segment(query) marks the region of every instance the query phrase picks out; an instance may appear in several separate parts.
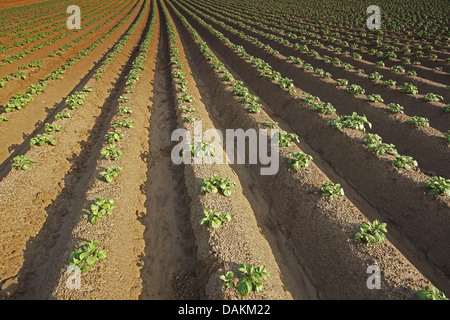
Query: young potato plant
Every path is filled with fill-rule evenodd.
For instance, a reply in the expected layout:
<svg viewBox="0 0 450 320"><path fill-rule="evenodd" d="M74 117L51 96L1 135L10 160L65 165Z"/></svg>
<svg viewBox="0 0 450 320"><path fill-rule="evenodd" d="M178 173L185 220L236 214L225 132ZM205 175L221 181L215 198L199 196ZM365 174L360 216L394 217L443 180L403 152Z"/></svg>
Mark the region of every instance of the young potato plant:
<svg viewBox="0 0 450 320"><path fill-rule="evenodd" d="M133 121L130 119L120 119L113 124L113 128L116 129L120 127L128 128L132 128L133 126Z"/></svg>
<svg viewBox="0 0 450 320"><path fill-rule="evenodd" d="M336 85L339 86L348 86L348 80L346 79L337 79L337 81Z"/></svg>
<svg viewBox="0 0 450 320"><path fill-rule="evenodd" d="M399 87L400 88L399 91L402 92L409 94L417 94L418 92L418 88L415 86L409 83L404 83L404 85Z"/></svg>
<svg viewBox="0 0 450 320"><path fill-rule="evenodd" d="M446 134L445 132L444 135L446 139L447 143L449 143L450 145L450 130L448 130Z"/></svg>
<svg viewBox="0 0 450 320"><path fill-rule="evenodd" d="M120 129L116 129L116 130L112 132L108 132L105 136L105 139L111 144L115 144L113 143L118 142L120 141L124 138L124 134L123 133Z"/></svg>
<svg viewBox="0 0 450 320"><path fill-rule="evenodd" d="M411 124L415 126L415 127L419 127L423 126L428 127L429 125L429 120L426 118L425 117L413 116L411 120L407 121L408 124Z"/></svg>
<svg viewBox="0 0 450 320"><path fill-rule="evenodd" d="M263 105L259 103L255 102L251 102L246 108L249 113L260 113L260 112L263 107Z"/></svg>
<svg viewBox="0 0 450 320"><path fill-rule="evenodd" d="M61 130L61 126L56 124L54 124L46 123L45 126L45 132L49 133L60 132Z"/></svg>
<svg viewBox="0 0 450 320"><path fill-rule="evenodd" d="M292 168L296 171L297 171L304 167L307 167L313 159L310 155L304 153L298 152L299 153L288 152L288 155L292 158L288 159L288 163L291 164L291 168Z"/></svg>
<svg viewBox="0 0 450 320"><path fill-rule="evenodd" d="M385 154L397 155L398 153L394 145L392 144L387 144L382 142L382 138L379 135L375 134L369 134L363 138L369 150L373 151L375 154L379 156Z"/></svg>
<svg viewBox="0 0 450 320"><path fill-rule="evenodd" d="M395 159L392 161L397 167L401 168L405 168L406 170L410 170L413 166L417 166L418 165L417 161L412 158L413 157L401 155L397 154Z"/></svg>
<svg viewBox="0 0 450 320"><path fill-rule="evenodd" d="M195 141L194 143L189 146L190 150L194 157L215 156L215 152L211 144L207 142L203 141Z"/></svg>
<svg viewBox="0 0 450 320"><path fill-rule="evenodd" d="M187 105L189 106L185 106L181 108L181 111L182 113L193 112L196 110L194 106L192 105Z"/></svg>
<svg viewBox="0 0 450 320"><path fill-rule="evenodd" d="M351 116L349 116L345 115L338 119L330 120L328 124L342 132L344 128L351 128L365 132L366 130L365 125L367 124L371 129L372 125L369 121L368 121L365 115L361 116L357 115L357 113L353 112Z"/></svg>
<svg viewBox="0 0 450 320"><path fill-rule="evenodd" d="M101 150L101 158L105 158L109 160L115 160L119 159L122 155L124 153L113 144L110 144L110 145Z"/></svg>
<svg viewBox="0 0 450 320"><path fill-rule="evenodd" d="M371 102L384 102L384 101L381 96L382 95L376 94L370 94L372 95L367 95L367 99Z"/></svg>
<svg viewBox="0 0 450 320"><path fill-rule="evenodd" d="M114 200L110 199L104 199L100 197L96 197L93 204L90 205L89 210L91 214L92 215L88 218L92 224L96 224L96 222L106 214L111 215L115 207L114 206Z"/></svg>
<svg viewBox="0 0 450 320"><path fill-rule="evenodd" d="M219 178L218 174L214 174L209 178L205 178L201 180L202 184L201 188L201 192L205 192L207 194L206 195L219 193L219 189L223 195L227 197L230 197L232 193L231 188L232 187L236 187L236 183L232 181L227 177L223 178Z"/></svg>
<svg viewBox="0 0 450 320"><path fill-rule="evenodd" d="M122 116L126 114L132 114L132 110L131 107L123 106L124 105L119 105L117 114L118 116Z"/></svg>
<svg viewBox="0 0 450 320"><path fill-rule="evenodd" d="M294 140L298 142L299 142L299 138L297 134L293 134L293 133L290 134L285 131L282 130L277 133L278 137L279 145L281 147L289 147L292 145L292 141Z"/></svg>
<svg viewBox="0 0 450 320"><path fill-rule="evenodd" d="M32 163L33 163L36 161L24 155L20 155L13 158L13 160L12 167L16 169L17 170L21 170L25 171L31 168Z"/></svg>
<svg viewBox="0 0 450 320"><path fill-rule="evenodd" d="M421 300L449 300L442 291L439 290L435 287L431 286L431 287L427 285L423 290L420 290L416 292L416 296Z"/></svg>
<svg viewBox="0 0 450 320"><path fill-rule="evenodd" d="M393 113L404 113L404 107L400 105L397 103L390 103L386 105L389 107L389 111Z"/></svg>
<svg viewBox="0 0 450 320"><path fill-rule="evenodd" d="M111 182L116 178L120 176L120 173L123 169L120 167L115 165L111 165L103 170L100 174L100 178L106 181L107 182Z"/></svg>
<svg viewBox="0 0 450 320"><path fill-rule="evenodd" d="M42 146L48 144L54 146L57 144L56 140L53 140L51 134L45 133L47 134L38 134L30 140L30 146L35 146L33 145Z"/></svg>
<svg viewBox="0 0 450 320"><path fill-rule="evenodd" d="M276 125L278 125L278 122L266 120L265 119L263 123L268 127L272 129L275 128Z"/></svg>
<svg viewBox="0 0 450 320"><path fill-rule="evenodd" d="M101 243L96 239L94 239L89 242L83 242L80 248L75 251L71 253L69 258L70 260L69 266L75 266L79 268L83 273L88 271L92 265L93 265L100 259L106 259L107 255L106 251L97 249L96 246Z"/></svg>
<svg viewBox="0 0 450 320"><path fill-rule="evenodd" d="M234 273L232 271L228 271L225 275L220 276L221 280L225 281L227 288L232 288L236 285L232 281L237 278L236 288L241 296L245 296L252 291L257 293L262 292L264 288L261 282L261 278L265 280L271 277L268 271L264 265L257 267L255 267L249 264L242 264L237 268L243 275L240 279L235 277Z"/></svg>
<svg viewBox="0 0 450 320"><path fill-rule="evenodd" d="M8 120L4 115L0 115L0 123L8 121Z"/></svg>
<svg viewBox="0 0 450 320"><path fill-rule="evenodd" d="M425 101L432 101L437 102L443 100L443 96L432 93L426 93L423 97L422 99Z"/></svg>
<svg viewBox="0 0 450 320"><path fill-rule="evenodd" d="M344 195L344 191L340 184L334 184L331 182L329 182L325 184L319 187L319 188L322 192L322 195L325 196L329 197L332 201L333 200L338 197Z"/></svg>
<svg viewBox="0 0 450 320"><path fill-rule="evenodd" d="M365 242L368 247L375 245L375 244L384 242L386 238L384 232L388 232L386 228L387 224L386 223L382 223L377 219L375 219L372 224L371 222L363 223L360 227L360 232L355 233L354 239L361 239Z"/></svg>
<svg viewBox="0 0 450 320"><path fill-rule="evenodd" d="M65 109L61 111L55 116L55 120L57 120L67 118L71 118L71 114Z"/></svg>
<svg viewBox="0 0 450 320"><path fill-rule="evenodd" d="M312 110L316 111L323 114L336 114L336 110L332 104L331 103L319 102L313 102L312 105L313 105Z"/></svg>
<svg viewBox="0 0 450 320"><path fill-rule="evenodd" d="M206 225L213 228L218 229L223 223L227 221L231 221L231 216L228 214L223 213L218 211L214 211L206 209L205 208L204 213L205 217L200 220L200 225Z"/></svg>
<svg viewBox="0 0 450 320"><path fill-rule="evenodd" d="M434 176L428 180L426 184L426 186L430 188L427 193L432 196L436 196L441 195L450 196L450 179L446 179L442 177Z"/></svg>
<svg viewBox="0 0 450 320"><path fill-rule="evenodd" d="M347 85L347 91L354 95L360 94L364 94L365 92L365 91L361 86L354 84L350 85Z"/></svg>
<svg viewBox="0 0 450 320"><path fill-rule="evenodd" d="M186 115L188 116L183 116L183 121L188 123L193 122L197 119L195 117L191 115Z"/></svg>

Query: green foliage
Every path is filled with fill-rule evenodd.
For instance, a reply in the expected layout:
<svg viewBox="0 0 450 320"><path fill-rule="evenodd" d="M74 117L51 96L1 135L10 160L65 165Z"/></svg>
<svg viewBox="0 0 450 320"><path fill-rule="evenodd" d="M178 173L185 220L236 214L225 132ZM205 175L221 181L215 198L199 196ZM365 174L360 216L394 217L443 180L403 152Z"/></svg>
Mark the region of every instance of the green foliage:
<svg viewBox="0 0 450 320"><path fill-rule="evenodd" d="M46 123L45 126L45 132L49 133L60 132L61 130L61 126L56 124L54 124Z"/></svg>
<svg viewBox="0 0 450 320"><path fill-rule="evenodd" d="M207 142L203 141L195 141L194 143L190 145L190 150L194 157L214 156L215 156L215 152L211 144Z"/></svg>
<svg viewBox="0 0 450 320"><path fill-rule="evenodd" d="M108 132L105 136L105 139L111 144L118 142L124 138L124 134L123 133L120 129L116 129L116 130L112 132Z"/></svg>
<svg viewBox="0 0 450 320"><path fill-rule="evenodd" d="M406 122L409 124L411 124L415 126L416 127L424 126L427 127L429 126L429 122L427 118L417 116L413 116L412 118L413 119Z"/></svg>
<svg viewBox="0 0 450 320"><path fill-rule="evenodd" d="M421 300L449 300L442 291L439 290L435 287L431 287L427 285L423 290L420 290L416 292L416 296Z"/></svg>
<svg viewBox="0 0 450 320"><path fill-rule="evenodd" d="M304 153L298 152L299 153L288 152L288 155L292 158L288 159L288 163L291 164L291 168L292 168L296 171L300 170L303 167L307 167L312 160L313 160L312 156L309 155Z"/></svg>
<svg viewBox="0 0 450 320"><path fill-rule="evenodd" d="M379 156L387 153L388 154L394 155L398 154L397 150L393 144L387 144L382 142L382 138L379 135L375 134L369 134L363 138L369 150L373 151L375 154Z"/></svg>
<svg viewBox="0 0 450 320"><path fill-rule="evenodd" d="M397 167L402 168L406 168L404 169L409 170L413 167L411 166L416 166L418 165L417 161L412 158L413 157L401 155L397 154L396 157L397 158L393 160L393 162Z"/></svg>
<svg viewBox="0 0 450 320"><path fill-rule="evenodd" d="M372 102L384 102L384 101L381 96L382 95L376 94L370 94L372 95L367 95L367 99Z"/></svg>
<svg viewBox="0 0 450 320"><path fill-rule="evenodd" d="M395 113L404 113L404 107L396 103L389 103L387 106L389 107L389 111Z"/></svg>
<svg viewBox="0 0 450 320"><path fill-rule="evenodd" d="M361 86L354 84L350 85L347 85L347 91L355 95L358 94L364 94L365 92L365 91Z"/></svg>
<svg viewBox="0 0 450 320"><path fill-rule="evenodd" d="M365 115L361 116L357 115L357 113L353 112L351 116L345 115L338 119L334 119L329 121L328 124L342 132L344 128L351 128L365 132L366 131L365 127L366 123L371 129L372 125L367 119Z"/></svg>
<svg viewBox="0 0 450 320"><path fill-rule="evenodd" d="M428 180L426 184L426 186L430 188L430 190L428 190L428 194L432 196L436 196L441 194L446 196L450 196L450 179L446 179L442 177L434 176Z"/></svg>
<svg viewBox="0 0 450 320"><path fill-rule="evenodd" d="M336 110L332 104L331 103L319 102L315 102L311 103L313 104L312 110L316 111L323 114L336 114Z"/></svg>
<svg viewBox="0 0 450 320"><path fill-rule="evenodd" d="M281 130L277 133L277 135L280 147L288 147L292 145L292 141L294 140L298 142L299 142L299 139L297 134L290 134L285 131Z"/></svg>
<svg viewBox="0 0 450 320"><path fill-rule="evenodd" d="M23 170L25 171L31 168L31 164L35 162L36 161L24 155L20 155L13 158L13 160L12 167L16 169L17 170Z"/></svg>
<svg viewBox="0 0 450 320"><path fill-rule="evenodd" d="M91 214L92 215L88 218L92 224L96 224L96 222L106 214L111 215L115 207L114 206L114 200L110 199L104 199L100 197L96 197L93 204L90 205L89 210Z"/></svg>
<svg viewBox="0 0 450 320"><path fill-rule="evenodd" d="M225 222L227 221L231 221L231 216L218 211L214 211L206 209L205 208L204 213L205 217L200 220L200 225L204 225L205 224L210 227L217 229Z"/></svg>
<svg viewBox="0 0 450 320"><path fill-rule="evenodd" d="M56 140L53 140L51 134L45 133L47 134L38 134L30 140L30 146L35 146L33 145L42 146L48 144L54 146L57 144Z"/></svg>
<svg viewBox="0 0 450 320"><path fill-rule="evenodd" d="M271 277L268 271L264 265L257 267L255 267L249 264L241 264L237 269L244 275L239 279L234 276L233 272L229 271L224 275L221 276L220 279L226 282L227 287L230 288L234 287L234 283L232 281L236 278L237 280L236 288L241 296L246 296L249 292L253 291L258 293L263 291L264 289L260 279L266 280Z"/></svg>
<svg viewBox="0 0 450 320"><path fill-rule="evenodd" d="M209 178L205 178L201 180L202 184L201 188L201 192L205 192L207 194L206 195L219 193L219 189L223 195L227 197L230 197L232 193L231 188L232 187L236 187L236 183L230 180L228 177L222 178L219 177L218 174L214 174Z"/></svg>
<svg viewBox="0 0 450 320"><path fill-rule="evenodd" d="M96 239L94 239L90 242L83 242L80 248L70 254L70 262L69 266L77 266L83 273L88 271L92 265L93 265L100 259L106 259L107 255L106 251L97 249L95 247L101 243Z"/></svg>
<svg viewBox="0 0 450 320"><path fill-rule="evenodd" d="M121 119L114 123L112 127L115 129L120 128L118 127L132 128L133 126L133 121L130 119Z"/></svg>
<svg viewBox="0 0 450 320"><path fill-rule="evenodd" d="M101 150L101 158L105 158L109 160L116 160L120 158L122 155L124 153L113 144L111 144Z"/></svg>
<svg viewBox="0 0 450 320"><path fill-rule="evenodd" d="M120 173L123 169L120 167L115 165L111 165L103 170L100 174L100 178L106 181L107 182L111 182L120 175Z"/></svg>
<svg viewBox="0 0 450 320"><path fill-rule="evenodd" d="M71 118L71 114L65 109L61 111L55 116L55 120L57 120L65 118Z"/></svg>
<svg viewBox="0 0 450 320"><path fill-rule="evenodd" d="M382 223L377 219L375 219L372 224L371 222L363 223L360 227L360 232L357 232L354 237L356 239L361 239L365 242L368 247L375 245L375 244L384 242L386 238L384 232L388 232L386 228L387 224L386 223Z"/></svg>
<svg viewBox="0 0 450 320"><path fill-rule="evenodd" d="M432 93L426 93L423 97L422 99L425 101L435 101L435 102L443 100L443 97L440 95Z"/></svg>
<svg viewBox="0 0 450 320"><path fill-rule="evenodd" d="M402 92L410 94L417 94L418 92L418 88L415 86L409 83L404 83L404 85L399 87L400 88L399 91Z"/></svg>
<svg viewBox="0 0 450 320"><path fill-rule="evenodd" d="M334 199L340 196L342 196L344 195L344 191L340 184L334 184L331 182L329 182L325 184L319 187L319 188L322 192L322 196L326 196L333 200Z"/></svg>

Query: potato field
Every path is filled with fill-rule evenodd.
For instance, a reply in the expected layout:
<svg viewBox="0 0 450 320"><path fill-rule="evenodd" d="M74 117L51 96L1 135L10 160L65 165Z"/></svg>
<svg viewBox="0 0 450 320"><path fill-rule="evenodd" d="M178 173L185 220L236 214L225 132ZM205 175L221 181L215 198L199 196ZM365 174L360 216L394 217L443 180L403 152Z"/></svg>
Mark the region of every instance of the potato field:
<svg viewBox="0 0 450 320"><path fill-rule="evenodd" d="M450 294L450 7L445 0L368 1L316 0L19 0L0 3L0 300L393 300L446 299Z"/></svg>

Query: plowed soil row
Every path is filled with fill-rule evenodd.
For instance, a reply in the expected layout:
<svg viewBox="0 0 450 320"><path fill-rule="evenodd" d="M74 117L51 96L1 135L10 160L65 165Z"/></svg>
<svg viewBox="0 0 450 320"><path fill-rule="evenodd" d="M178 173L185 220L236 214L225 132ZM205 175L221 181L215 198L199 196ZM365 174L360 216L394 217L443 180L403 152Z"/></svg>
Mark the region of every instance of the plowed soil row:
<svg viewBox="0 0 450 320"><path fill-rule="evenodd" d="M283 299L415 299L415 292L431 284L446 292L450 291L450 256L444 244L450 242L448 219L450 200L426 195L424 170L446 173L440 153L425 161L424 153L429 151L421 141L415 146L421 167L409 172L393 167L391 156L375 157L362 143L362 132L347 129L342 133L326 124L333 116L319 114L303 103L302 96L308 91L334 104L340 114L357 108L369 111L366 101L337 90L335 86L287 63L282 55L273 56L216 24L212 24L232 41L243 45L248 52L264 59L285 76L295 76L296 94L290 95L273 82L261 77L252 64L217 39L176 1L147 0L133 2L129 9L108 24L108 31L133 7L137 8L126 22L93 52L64 74L64 79L52 82L43 93L25 109L12 113L9 121L0 124L1 150L0 183L0 299L45 299L72 300L95 299ZM234 158L239 148L230 150L215 137L216 153L231 157L232 163L206 163L174 164L173 153L181 142L173 137L178 128L194 137L201 123L202 134L214 129L225 137L229 129L258 130L268 129L263 121L277 121L276 129L298 134L301 142L279 149L279 167L274 175L261 175L261 170L268 167L260 158L255 164L238 164ZM265 266L272 277L263 281L264 291L241 297L235 288L227 288L220 277L230 270L239 275L238 266L243 263ZM66 107L65 97L86 87L92 87L81 107L72 111L72 118L59 120L63 131L54 134L56 146L29 147L31 137L43 131L45 122L56 123L54 115ZM73 287L73 273L68 271L69 256L81 243L97 238L108 256L80 275L79 287ZM119 105L131 107L132 128L122 128L125 137L115 145L124 153L117 161L100 158L101 150L109 144L104 137L123 116L118 114ZM260 99L263 109L257 114L248 113L239 98L233 95L233 83L221 80L222 74L212 64L222 62L230 73ZM388 225L387 241L370 248L353 238L361 224L378 218ZM368 118L387 140L406 133L417 139L428 135L428 131L416 133L391 119L386 129L381 125L388 117L380 111L372 111ZM208 195L201 191L202 180L214 174L229 178L236 183L229 198L220 193ZM127 79L148 33L151 39L139 80L128 92ZM89 207L97 197L114 200L114 212L91 224ZM180 86L172 75L176 68L186 74L187 92L193 96L194 112L186 113L182 109ZM93 76L108 54L135 23L134 33L97 80ZM215 230L199 223L206 209L230 214L231 219ZM313 156L313 162L307 167L295 172L288 163L290 152L303 152ZM341 183L346 194L333 200L321 195L319 187L328 182ZM11 169L12 156L24 154L37 160L27 172ZM123 170L118 178L108 184L98 176L109 165L119 165ZM368 268L375 266L381 271L381 290L368 289ZM200 48L206 43L218 60L208 61ZM412 145L399 136L398 151L412 151ZM178 48L181 68L172 63L171 46ZM270 149L272 143L259 141L259 147ZM195 116L196 122L184 121L187 114ZM169 33L174 25L175 41L171 43ZM190 32L192 26L199 33L197 39ZM96 40L88 37L84 45ZM247 149L244 156L248 160L250 155Z"/></svg>

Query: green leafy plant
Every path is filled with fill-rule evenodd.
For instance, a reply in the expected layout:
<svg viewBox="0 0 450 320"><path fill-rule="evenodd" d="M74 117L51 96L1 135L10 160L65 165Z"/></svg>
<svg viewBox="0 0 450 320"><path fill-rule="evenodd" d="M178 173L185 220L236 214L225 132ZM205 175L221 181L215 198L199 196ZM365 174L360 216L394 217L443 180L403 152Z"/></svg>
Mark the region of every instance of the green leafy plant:
<svg viewBox="0 0 450 320"><path fill-rule="evenodd" d="M445 139L446 137L447 143L449 143L450 145L450 130L448 130L447 133L444 133Z"/></svg>
<svg viewBox="0 0 450 320"><path fill-rule="evenodd" d="M417 94L418 92L418 88L415 86L409 83L404 83L404 85L399 87L400 88L399 91L402 92L410 94Z"/></svg>
<svg viewBox="0 0 450 320"><path fill-rule="evenodd" d="M394 86L396 85L396 81L391 79L384 81L383 84L385 86Z"/></svg>
<svg viewBox="0 0 450 320"><path fill-rule="evenodd" d="M340 86L347 86L348 84L348 80L346 79L337 79L337 84L335 85Z"/></svg>
<svg viewBox="0 0 450 320"><path fill-rule="evenodd" d="M389 111L395 113L404 113L404 107L400 105L397 103L389 103L387 106L389 107Z"/></svg>
<svg viewBox="0 0 450 320"><path fill-rule="evenodd" d="M357 115L357 113L353 112L351 116L345 115L338 119L334 119L329 121L328 124L342 132L345 127L350 128L351 128L365 132L365 127L366 123L371 129L372 125L367 119L365 115L361 116Z"/></svg>
<svg viewBox="0 0 450 320"><path fill-rule="evenodd" d="M246 107L246 108L248 112L253 113L260 113L260 112L263 107L263 105L259 103L253 102Z"/></svg>
<svg viewBox="0 0 450 320"><path fill-rule="evenodd" d="M361 239L367 243L365 244L369 247L374 245L378 243L381 243L385 241L386 237L384 233L388 231L386 230L387 223L381 223L378 219L374 219L373 223L368 222L364 223L360 226L360 232L357 232L354 237L356 239Z"/></svg>
<svg viewBox="0 0 450 320"><path fill-rule="evenodd" d="M428 180L426 184L426 186L430 188L427 193L432 196L436 196L441 194L446 196L450 196L450 179L446 179L442 177L434 176Z"/></svg>
<svg viewBox="0 0 450 320"><path fill-rule="evenodd" d="M4 115L0 115L0 123L8 121L8 120Z"/></svg>
<svg viewBox="0 0 450 320"><path fill-rule="evenodd" d="M416 292L416 296L421 300L449 300L442 291L439 290L435 287L431 286L431 287L427 285L425 288Z"/></svg>
<svg viewBox="0 0 450 320"><path fill-rule="evenodd" d="M116 130L112 132L108 132L105 136L105 139L111 144L112 144L121 140L124 138L124 134L123 133L120 129L116 129Z"/></svg>
<svg viewBox="0 0 450 320"><path fill-rule="evenodd" d="M196 157L211 156L215 156L215 152L211 144L207 142L203 141L195 141L195 142L191 144L189 148L190 148L191 154L193 154L195 158Z"/></svg>
<svg viewBox="0 0 450 320"><path fill-rule="evenodd" d="M194 116L190 115L186 115L188 116L183 116L183 121L188 123L192 122L196 120Z"/></svg>
<svg viewBox="0 0 450 320"><path fill-rule="evenodd" d="M395 159L392 161L397 167L401 168L405 168L406 170L410 170L413 166L417 166L418 165L417 161L412 158L413 157L401 155L397 154Z"/></svg>
<svg viewBox="0 0 450 320"><path fill-rule="evenodd" d="M186 106L185 106L181 108L181 112L183 113L192 112L196 110L194 106L190 105Z"/></svg>
<svg viewBox="0 0 450 320"><path fill-rule="evenodd" d="M365 91L361 86L354 84L350 85L348 85L347 88L348 92L349 92L355 95L358 94L364 94L365 92Z"/></svg>
<svg viewBox="0 0 450 320"><path fill-rule="evenodd" d="M57 120L65 118L71 118L71 115L69 111L65 109L61 111L57 114L56 113L55 120Z"/></svg>
<svg viewBox="0 0 450 320"><path fill-rule="evenodd" d="M340 184L334 184L331 182L329 182L325 184L319 187L319 188L322 192L323 197L324 196L328 196L332 200L338 197L338 196L342 196L344 195L344 191Z"/></svg>
<svg viewBox="0 0 450 320"><path fill-rule="evenodd" d="M83 242L80 248L70 254L70 262L69 266L75 266L79 268L83 273L88 271L92 265L93 265L100 259L106 259L107 255L106 251L97 249L96 246L101 243L96 239L94 239L89 242Z"/></svg>
<svg viewBox="0 0 450 320"><path fill-rule="evenodd" d="M132 114L132 108L130 107L125 106L121 105L119 105L118 110L118 111L117 115L121 116L127 114Z"/></svg>
<svg viewBox="0 0 450 320"><path fill-rule="evenodd" d="M299 153L288 152L288 155L292 158L288 159L288 163L291 164L291 168L292 168L296 171L297 171L304 167L307 167L313 159L310 155L304 153L298 152Z"/></svg>
<svg viewBox="0 0 450 320"><path fill-rule="evenodd" d="M210 227L217 229L225 222L227 221L231 221L231 216L228 214L223 213L218 211L214 211L206 209L205 208L204 213L205 217L200 220L200 225L204 225L205 224Z"/></svg>
<svg viewBox="0 0 450 320"><path fill-rule="evenodd" d="M367 99L372 102L384 102L384 101L381 96L382 95L376 94L370 94L372 95L367 95Z"/></svg>
<svg viewBox="0 0 450 320"><path fill-rule="evenodd" d="M118 127L131 128L133 127L133 121L130 119L121 119L114 123L112 127L115 129L120 128Z"/></svg>
<svg viewBox="0 0 450 320"><path fill-rule="evenodd" d="M45 133L47 134L38 134L30 140L30 146L35 146L33 145L42 146L48 144L54 146L57 144L56 140L53 140L51 134Z"/></svg>
<svg viewBox="0 0 450 320"><path fill-rule="evenodd" d="M180 104L184 102L191 102L195 99L194 98L191 94L187 93L184 93L180 95L177 100L178 104Z"/></svg>
<svg viewBox="0 0 450 320"><path fill-rule="evenodd" d="M236 279L238 280L236 286L237 290L241 296L246 296L249 292L253 291L258 293L263 291L264 289L260 279L266 280L271 277L268 271L264 265L257 267L255 267L249 264L242 264L237 268L243 275L240 279L235 277L232 271L228 271L225 275L220 276L220 279L226 282L226 286L229 288L233 288L234 286L233 280Z"/></svg>
<svg viewBox="0 0 450 320"><path fill-rule="evenodd" d="M56 124L54 124L46 123L45 126L45 132L49 133L60 132L61 130L61 126Z"/></svg>
<svg viewBox="0 0 450 320"><path fill-rule="evenodd" d="M207 194L206 195L219 193L219 189L225 197L230 197L232 193L231 188L232 187L236 187L236 183L230 180L228 177L222 178L219 177L218 174L214 174L209 178L205 178L201 180L202 184L201 188L201 192L205 192Z"/></svg>
<svg viewBox="0 0 450 320"><path fill-rule="evenodd" d="M123 169L120 167L115 165L111 165L103 170L100 174L100 178L106 181L107 182L111 182L120 175L120 173Z"/></svg>
<svg viewBox="0 0 450 320"><path fill-rule="evenodd" d="M316 111L323 114L336 114L336 110L332 104L331 103L319 102L313 102L312 110Z"/></svg>
<svg viewBox="0 0 450 320"><path fill-rule="evenodd" d="M96 222L106 214L111 215L115 207L114 206L114 200L110 199L104 199L100 197L96 197L93 203L90 205L89 210L91 214L92 215L88 218L92 224L96 224Z"/></svg>
<svg viewBox="0 0 450 320"><path fill-rule="evenodd" d="M429 122L427 118L417 116L413 116L411 120L407 121L408 124L411 124L415 126L416 127L424 126L427 127L429 126Z"/></svg>
<svg viewBox="0 0 450 320"><path fill-rule="evenodd" d="M440 95L432 93L426 93L423 97L422 99L425 101L435 101L435 102L443 100L443 97Z"/></svg>
<svg viewBox="0 0 450 320"><path fill-rule="evenodd" d="M16 169L17 170L23 170L25 171L31 168L31 164L35 162L36 161L24 155L20 155L13 158L13 160L12 167Z"/></svg>
<svg viewBox="0 0 450 320"><path fill-rule="evenodd" d="M299 142L299 138L297 134L290 133L290 134L285 131L281 130L275 135L278 137L279 146L284 147L288 147L292 145L292 141L294 140L298 142Z"/></svg>
<svg viewBox="0 0 450 320"><path fill-rule="evenodd" d="M124 153L113 144L111 144L102 149L101 152L101 158L105 158L109 160L116 160L120 158L122 155Z"/></svg>
<svg viewBox="0 0 450 320"><path fill-rule="evenodd" d="M278 122L266 120L265 119L263 123L268 127L272 129L275 128L276 125L278 125Z"/></svg>
<svg viewBox="0 0 450 320"><path fill-rule="evenodd" d="M379 135L375 134L370 134L370 132L367 136L363 137L363 142L364 140L369 150L373 151L375 154L379 156L387 153L388 154L396 155L398 153L394 145L392 144L387 144L382 142L382 138Z"/></svg>

